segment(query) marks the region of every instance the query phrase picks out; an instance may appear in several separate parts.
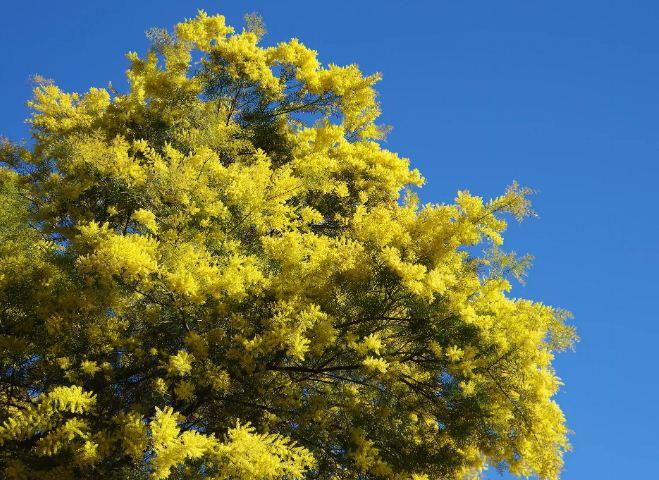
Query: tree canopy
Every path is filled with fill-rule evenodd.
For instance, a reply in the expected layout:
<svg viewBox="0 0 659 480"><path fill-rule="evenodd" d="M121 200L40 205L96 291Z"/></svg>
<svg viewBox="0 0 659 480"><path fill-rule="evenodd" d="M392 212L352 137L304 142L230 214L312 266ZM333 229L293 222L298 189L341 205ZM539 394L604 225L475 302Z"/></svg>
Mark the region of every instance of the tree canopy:
<svg viewBox="0 0 659 480"><path fill-rule="evenodd" d="M68 93L39 78L30 104L32 140L25 144L2 142L0 159L0 468L7 479L323 479L476 479L487 465L548 479L558 478L567 444L564 416L552 398L561 384L552 368L553 353L569 347L575 338L564 311L510 295L512 277L520 277L528 261L500 249L507 221L530 215L529 191L513 183L501 196L488 201L462 190L451 204L421 204L414 192L424 180L408 161L383 147L374 75L364 76L356 66L321 65L315 53L296 39L262 47L263 23L251 15L240 33L227 25L223 16L202 13L172 30L150 30L152 47L144 57L129 52L128 89L94 88L83 94Z"/></svg>

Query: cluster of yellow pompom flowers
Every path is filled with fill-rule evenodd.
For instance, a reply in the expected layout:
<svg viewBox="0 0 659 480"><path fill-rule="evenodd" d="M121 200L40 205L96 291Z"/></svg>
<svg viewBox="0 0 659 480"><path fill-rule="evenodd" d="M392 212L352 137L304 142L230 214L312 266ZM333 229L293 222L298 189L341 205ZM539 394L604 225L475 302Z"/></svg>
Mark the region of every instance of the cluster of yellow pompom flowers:
<svg viewBox="0 0 659 480"><path fill-rule="evenodd" d="M297 40L261 47L263 25L253 16L241 33L226 25L224 17L202 13L176 26L174 32L150 31L153 46L146 56L129 53L128 92L94 88L85 94L65 93L48 81L38 83L31 104L32 147L2 143L0 157L0 476L9 479L208 479L262 480L314 478L321 480L375 479L418 480L475 478L490 465L500 465L515 474L557 479L568 444L563 414L552 398L560 384L551 367L554 352L570 346L574 336L562 311L510 295L510 274L519 274L526 261L501 251L507 215L520 219L530 213L526 190L515 185L490 202L461 191L453 204L420 204L413 191L424 182L407 160L383 148L374 76L363 76L357 66L322 66L314 52Z"/></svg>

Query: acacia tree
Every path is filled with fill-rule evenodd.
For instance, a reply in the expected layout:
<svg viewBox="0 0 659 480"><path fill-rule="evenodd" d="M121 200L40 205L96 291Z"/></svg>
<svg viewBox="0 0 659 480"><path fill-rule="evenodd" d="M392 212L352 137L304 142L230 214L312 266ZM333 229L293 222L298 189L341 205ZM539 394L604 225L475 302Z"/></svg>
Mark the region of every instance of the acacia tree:
<svg viewBox="0 0 659 480"><path fill-rule="evenodd" d="M314 52L295 39L266 48L258 44L264 31L256 16L240 34L225 24L225 17L200 14L176 26L174 32L151 30L152 48L144 58L130 52L127 92L93 88L83 95L68 93L41 79L35 88L30 121L33 139L29 147L4 142L1 150L0 267L0 463L5 479L143 478L216 479L459 479L475 477L488 465L549 479L558 477L567 445L563 414L552 398L560 384L551 367L553 352L569 347L574 336L561 310L508 295L510 275L519 275L526 262L500 250L507 215L520 219L529 214L528 191L515 185L490 202L461 191L453 204L420 205L412 190L424 181L406 160L382 148L375 89L378 75L363 76L355 65L322 67Z"/></svg>

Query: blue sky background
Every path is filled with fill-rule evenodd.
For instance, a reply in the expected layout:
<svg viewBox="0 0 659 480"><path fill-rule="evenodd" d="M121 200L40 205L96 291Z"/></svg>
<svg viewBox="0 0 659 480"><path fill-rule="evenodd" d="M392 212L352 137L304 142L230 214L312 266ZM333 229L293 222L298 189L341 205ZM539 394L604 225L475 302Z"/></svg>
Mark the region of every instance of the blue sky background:
<svg viewBox="0 0 659 480"><path fill-rule="evenodd" d="M30 76L36 73L55 80L64 90L84 90L111 82L121 90L128 50L146 51L145 29L153 26L168 27L201 9L226 15L230 23L239 25L245 12L260 11L268 27L267 44L295 36L320 52L321 61L342 64L357 62L366 73L381 71L385 77L379 86L385 122L394 126L387 147L409 157L428 179L422 195L424 201L449 202L460 188L487 196L499 194L513 179L540 191L534 202L540 217L511 228L505 246L537 257L526 287L516 287L513 293L572 310L581 339L575 353L562 354L555 364L566 385L559 397L569 420L574 450L567 457L563 479L659 478L658 340L659 235L657 190L659 150L659 1L534 0L401 2L373 1L127 1L3 1L0 35L0 133L15 140L27 137L25 101L30 97Z"/></svg>

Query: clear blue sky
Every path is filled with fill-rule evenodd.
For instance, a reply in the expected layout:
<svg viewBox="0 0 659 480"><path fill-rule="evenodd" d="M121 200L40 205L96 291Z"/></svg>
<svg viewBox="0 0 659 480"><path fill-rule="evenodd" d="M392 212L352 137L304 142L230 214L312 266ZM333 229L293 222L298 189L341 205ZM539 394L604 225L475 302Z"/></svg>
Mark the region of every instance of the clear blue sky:
<svg viewBox="0 0 659 480"><path fill-rule="evenodd" d="M259 11L268 26L267 43L297 37L319 51L323 62L358 63L365 72L381 71L385 77L379 87L385 122L395 126L387 146L410 158L428 179L422 198L428 201L450 201L459 188L487 196L497 194L515 179L540 191L534 202L540 217L510 229L507 247L537 256L526 287L517 287L513 293L572 310L581 339L575 353L562 354L556 366L566 385L559 397L572 427L574 451L568 455L563 479L657 478L659 467L658 351L659 235L657 188L659 152L659 1L440 0L431 2L343 1L126 1L22 1L2 2L0 82L0 133L15 139L27 136L25 100L30 96L29 76L36 73L54 79L65 90L85 90L91 86L122 85L128 50L144 51L148 45L143 33L150 26L170 27L182 18L194 16L197 8L226 15L231 23L239 25L244 12Z"/></svg>

